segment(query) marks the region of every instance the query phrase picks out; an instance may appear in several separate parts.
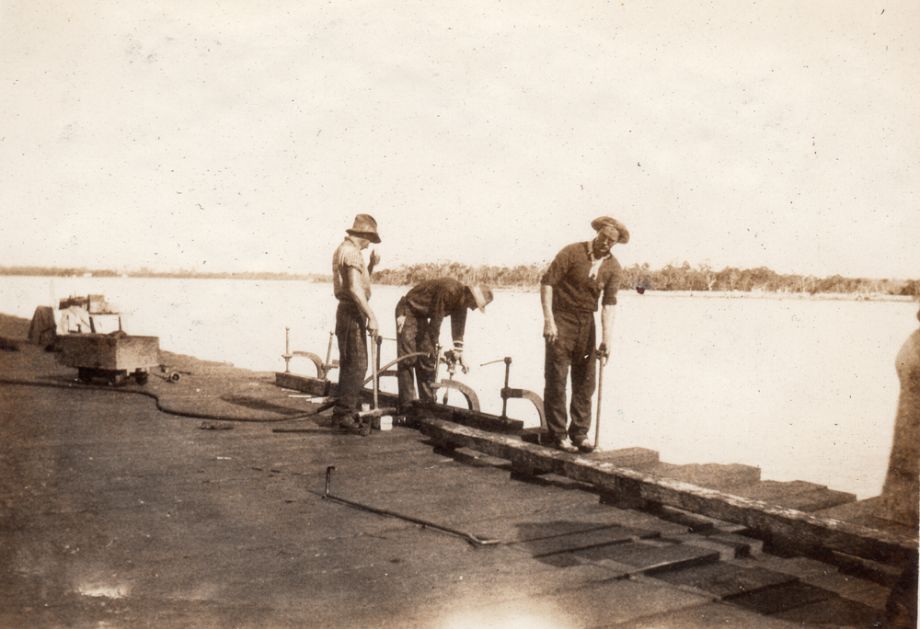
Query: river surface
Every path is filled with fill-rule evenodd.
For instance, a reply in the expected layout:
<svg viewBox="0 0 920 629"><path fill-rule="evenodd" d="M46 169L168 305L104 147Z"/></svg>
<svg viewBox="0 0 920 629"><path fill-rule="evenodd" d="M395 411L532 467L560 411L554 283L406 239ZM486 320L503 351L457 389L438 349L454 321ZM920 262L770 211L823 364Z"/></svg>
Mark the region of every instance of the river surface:
<svg viewBox="0 0 920 629"><path fill-rule="evenodd" d="M601 426L603 448L638 446L659 450L662 459L674 463L744 463L760 466L765 479L814 481L864 497L878 495L884 479L899 389L893 361L899 348L916 326L917 302L758 296L748 297L622 292L616 312L612 360L605 371ZM257 370L282 371L285 327L290 328L291 348L325 355L335 311L330 285L289 281L105 278L0 277L0 312L30 318L36 305L51 305L69 295L100 293L122 312L125 332L160 336L160 348ZM467 361L473 370L459 379L476 389L484 411L500 413L503 364L479 365L511 355L510 387L532 389L542 396L543 378L542 316L537 291L499 291L486 313L469 313L466 335ZM394 337L393 309L405 287L375 286L372 301L385 337ZM511 400L507 413L534 426L539 421L529 401ZM293 360L292 371L313 375L312 363ZM395 343L384 341L383 362L395 357ZM442 339L449 343L449 323L444 322ZM395 390L395 382L385 382L384 390ZM460 396L454 392L451 403L461 404Z"/></svg>

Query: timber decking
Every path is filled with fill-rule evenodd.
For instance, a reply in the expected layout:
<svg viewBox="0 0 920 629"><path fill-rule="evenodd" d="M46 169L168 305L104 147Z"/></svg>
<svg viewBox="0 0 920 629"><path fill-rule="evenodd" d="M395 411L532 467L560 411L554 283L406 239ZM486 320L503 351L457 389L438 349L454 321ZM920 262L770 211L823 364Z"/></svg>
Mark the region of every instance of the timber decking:
<svg viewBox="0 0 920 629"><path fill-rule="evenodd" d="M498 435L432 418L421 418L421 431L433 438L441 448L465 446L507 459L520 469L530 469L556 473L585 483L631 502L638 501L673 507L745 525L760 534L804 548L831 551L841 551L861 557L894 563L902 562L918 549L916 537L910 537L827 518L813 516L796 509L781 506L778 499L771 504L686 483L657 477L610 463L594 461L589 457L559 452L504 435ZM811 500L814 487L804 486Z"/></svg>
<svg viewBox="0 0 920 629"><path fill-rule="evenodd" d="M703 532L643 511L605 505L586 484L552 475L514 482L508 463L461 448L444 457L417 431L401 427L364 438L332 432L323 418L278 423L225 423L231 430L207 430L209 422L164 414L146 397L88 388L37 387L9 382L57 383L68 377L46 352L27 346L0 361L0 426L0 626L317 627L420 627L517 623L525 625L692 627L718 622L740 627L833 626L882 616L883 593L871 601L863 595L873 584L841 575L834 566L812 561L816 569L796 574L802 562L766 554L760 541L724 531L717 520ZM263 378L224 366L208 367L187 359L191 374L175 384L154 384L184 408L229 409L240 396L298 410L310 408L264 386ZM336 465L332 489L340 496L502 540L501 546L477 549L456 538L322 499L325 466ZM770 591L791 585L808 585L799 596L769 598ZM309 427L310 433L272 433L275 426ZM249 400L239 416L255 412ZM278 418L265 409L259 417Z"/></svg>

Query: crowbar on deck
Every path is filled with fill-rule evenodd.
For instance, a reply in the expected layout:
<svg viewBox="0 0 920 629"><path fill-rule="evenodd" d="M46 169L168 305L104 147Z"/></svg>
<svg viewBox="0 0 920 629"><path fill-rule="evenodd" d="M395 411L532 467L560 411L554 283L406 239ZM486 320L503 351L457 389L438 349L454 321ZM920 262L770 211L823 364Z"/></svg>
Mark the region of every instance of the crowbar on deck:
<svg viewBox="0 0 920 629"><path fill-rule="evenodd" d="M465 539L469 543L477 547L498 545L503 543L499 540L482 537L471 533L455 529L415 517L361 503L337 496L331 493L332 473L336 468L333 464L326 467L323 499L331 500L376 514L400 519L417 524L425 528L429 528Z"/></svg>

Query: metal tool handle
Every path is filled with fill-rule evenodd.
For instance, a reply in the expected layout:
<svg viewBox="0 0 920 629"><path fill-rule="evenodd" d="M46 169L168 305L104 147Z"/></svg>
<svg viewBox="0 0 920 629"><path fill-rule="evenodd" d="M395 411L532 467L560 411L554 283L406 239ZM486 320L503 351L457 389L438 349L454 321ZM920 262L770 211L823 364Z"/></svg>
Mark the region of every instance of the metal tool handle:
<svg viewBox="0 0 920 629"><path fill-rule="evenodd" d="M330 331L328 340L326 358L325 363L325 367L328 368L331 364L331 355L333 343L334 333L333 331Z"/></svg>
<svg viewBox="0 0 920 629"><path fill-rule="evenodd" d="M448 527L426 520L350 500L330 493L332 472L336 469L334 464L326 467L326 480L323 498L331 500L376 514L400 519L417 524L425 528L429 528L462 538L475 546L490 546L502 544L500 540L482 537L471 533Z"/></svg>
<svg viewBox="0 0 920 629"><path fill-rule="evenodd" d="M372 354L371 358L373 374L372 372L373 384L373 409L378 409L378 392L379 386L378 363L377 365L378 357L378 344L376 336L372 336L371 343L371 350Z"/></svg>
<svg viewBox="0 0 920 629"><path fill-rule="evenodd" d="M333 464L326 467L325 477L324 498L329 498L330 494L332 478L332 474L336 468Z"/></svg>
<svg viewBox="0 0 920 629"><path fill-rule="evenodd" d="M599 365L598 366L599 371L598 376L598 384L597 388L598 394L595 425L595 440L594 444L596 449L600 449L601 428L601 414L603 395L603 376L605 367L602 356L598 356Z"/></svg>
<svg viewBox="0 0 920 629"><path fill-rule="evenodd" d="M421 356L430 357L429 352L415 352L413 353L409 353L392 360L385 364L380 369L380 373L384 372L393 366L401 362L412 358ZM365 378L362 384L367 384L376 377L373 374Z"/></svg>

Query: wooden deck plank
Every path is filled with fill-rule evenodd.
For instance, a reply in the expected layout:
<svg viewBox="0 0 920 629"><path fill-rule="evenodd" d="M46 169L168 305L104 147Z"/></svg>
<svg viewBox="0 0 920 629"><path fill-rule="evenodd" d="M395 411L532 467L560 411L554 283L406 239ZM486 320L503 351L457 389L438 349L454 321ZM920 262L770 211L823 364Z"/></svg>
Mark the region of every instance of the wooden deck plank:
<svg viewBox="0 0 920 629"><path fill-rule="evenodd" d="M838 597L833 593L821 588L797 581L780 584L774 587L741 594L732 598L731 602L736 605L759 612L763 614L774 615L800 607L833 599Z"/></svg>
<svg viewBox="0 0 920 629"><path fill-rule="evenodd" d="M774 617L807 626L838 626L839 618L847 618L847 626L864 627L885 627L885 611L874 609L858 602L838 597L833 597L817 602L800 606L774 614Z"/></svg>
<svg viewBox="0 0 920 629"><path fill-rule="evenodd" d="M516 542L515 547L524 550L535 557L544 557L555 554L578 551L616 544L624 544L645 537L654 537L659 534L654 531L616 527L606 527L592 530L571 531L565 533L528 539Z"/></svg>
<svg viewBox="0 0 920 629"><path fill-rule="evenodd" d="M573 552L580 559L602 564L608 561L613 562L618 566L625 565L631 567L632 572L650 575L676 570L686 567L717 562L719 561L719 552L683 544L655 544L653 540L640 540L627 543L601 546Z"/></svg>
<svg viewBox="0 0 920 629"><path fill-rule="evenodd" d="M683 629L701 627L717 627L753 629L783 629L800 628L801 624L763 615L723 602L712 602L642 617L615 626L619 629Z"/></svg>
<svg viewBox="0 0 920 629"><path fill-rule="evenodd" d="M729 560L759 553L762 549L762 542L756 539L733 535L712 535L696 533L686 533L688 534L664 536L667 541L697 546L719 552L721 560Z"/></svg>
<svg viewBox="0 0 920 629"><path fill-rule="evenodd" d="M695 607L708 601L703 597L658 585L625 580L618 580L575 589L566 590L538 597L530 596L509 599L486 605L471 605L467 602L449 605L438 610L437 619L445 626L472 627L528 626L591 627L609 626L637 618ZM413 617L408 617L405 626L414 626Z"/></svg>
<svg viewBox="0 0 920 629"><path fill-rule="evenodd" d="M452 522L463 526L474 524L494 537L508 541L519 541L538 538L553 530L564 531L586 530L602 527L621 527L654 532L660 535L672 535L686 532L685 528L653 517L638 511L624 510L597 504L591 504L561 509L551 509L519 515L513 519L503 516L471 519L463 518L452 519Z"/></svg>
<svg viewBox="0 0 920 629"><path fill-rule="evenodd" d="M795 582L796 578L787 574L774 572L761 568L746 568L731 562L719 562L719 563L694 566L659 574L653 577L670 584L689 586L707 594L723 600L783 584Z"/></svg>
<svg viewBox="0 0 920 629"><path fill-rule="evenodd" d="M785 481L761 480L750 484L732 488L731 494L747 498L764 501L771 501L793 495L827 488L826 486L806 481Z"/></svg>
<svg viewBox="0 0 920 629"><path fill-rule="evenodd" d="M642 470L653 475L716 489L727 490L734 487L749 485L759 481L761 473L760 468L748 465L738 464L674 464L662 462Z"/></svg>
<svg viewBox="0 0 920 629"><path fill-rule="evenodd" d="M835 506L856 501L856 495L852 493L833 490L827 488L799 493L794 495L777 498L774 502L778 505L806 512L813 512Z"/></svg>

